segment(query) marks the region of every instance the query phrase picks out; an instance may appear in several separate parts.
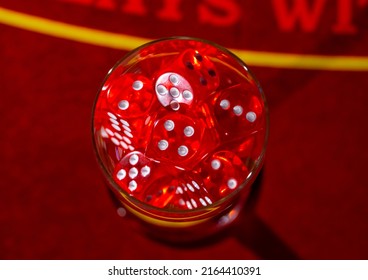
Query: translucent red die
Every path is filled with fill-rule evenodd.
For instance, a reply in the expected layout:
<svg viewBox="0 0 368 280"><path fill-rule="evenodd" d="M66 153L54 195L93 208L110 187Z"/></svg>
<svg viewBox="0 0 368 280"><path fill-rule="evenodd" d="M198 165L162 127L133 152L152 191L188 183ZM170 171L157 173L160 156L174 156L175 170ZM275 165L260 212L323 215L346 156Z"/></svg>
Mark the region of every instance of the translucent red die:
<svg viewBox="0 0 368 280"><path fill-rule="evenodd" d="M163 39L146 44L130 52L110 70L96 98L93 116L93 137L98 159L112 189L126 208L146 222L164 227L185 228L205 224L227 214L239 203L246 199L252 184L262 165L263 161L268 130L268 117L264 94L259 84L243 62L229 51L213 43L197 39L180 37Z"/></svg>

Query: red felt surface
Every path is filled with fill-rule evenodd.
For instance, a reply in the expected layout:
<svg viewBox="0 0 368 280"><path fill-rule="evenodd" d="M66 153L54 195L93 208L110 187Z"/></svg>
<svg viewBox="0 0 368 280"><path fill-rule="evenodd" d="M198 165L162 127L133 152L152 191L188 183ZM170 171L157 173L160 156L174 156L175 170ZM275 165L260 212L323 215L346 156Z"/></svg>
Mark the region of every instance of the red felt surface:
<svg viewBox="0 0 368 280"><path fill-rule="evenodd" d="M290 259L368 259L368 180L366 174L368 154L367 112L368 96L368 72L281 69L265 67L251 67L264 89L269 103L271 128L266 160L255 204L228 233L208 242L183 246L176 246L159 242L141 234L129 217L119 217L106 189L93 153L90 128L92 105L100 84L110 67L123 55L123 51L90 45L44 35L0 24L0 122L1 126L0 147L0 259L7 259ZM356 34L339 34L331 32L331 25L336 19L336 6L326 10L315 31L306 32L297 27L294 31L283 31L277 26L270 0L261 7L256 1L236 1L244 15L237 24L221 27L198 22L198 12L190 13L192 6L186 2L180 7L186 17L171 24L154 16L155 6L147 3L149 13L144 17L63 1L20 1L0 1L0 6L11 9L57 20L115 32L153 38L175 35L187 35L209 39L227 47L243 49L304 53L350 55L368 55L367 6L354 6L354 23L357 28ZM184 21L190 16L194 17L192 21Z"/></svg>

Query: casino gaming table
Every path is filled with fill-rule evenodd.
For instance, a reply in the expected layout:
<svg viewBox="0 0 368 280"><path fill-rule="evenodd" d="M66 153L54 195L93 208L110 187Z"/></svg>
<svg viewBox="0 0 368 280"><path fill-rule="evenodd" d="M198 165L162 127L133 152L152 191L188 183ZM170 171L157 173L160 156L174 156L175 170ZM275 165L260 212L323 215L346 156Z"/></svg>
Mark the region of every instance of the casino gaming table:
<svg viewBox="0 0 368 280"><path fill-rule="evenodd" d="M1 125L0 148L0 259L368 259L368 180L366 174L368 154L367 112L368 106L368 1L341 0L335 1L312 0L219 1L215 0L135 1L94 0L14 1L0 0L0 121ZM269 105L270 129L265 162L261 173L255 184L249 201L232 227L225 231L204 241L185 244L172 244L143 234L132 217L116 205L105 185L93 151L91 131L91 112L95 97L108 70L128 51L150 40L169 36L189 36L211 40L229 49L246 62L263 87Z"/></svg>

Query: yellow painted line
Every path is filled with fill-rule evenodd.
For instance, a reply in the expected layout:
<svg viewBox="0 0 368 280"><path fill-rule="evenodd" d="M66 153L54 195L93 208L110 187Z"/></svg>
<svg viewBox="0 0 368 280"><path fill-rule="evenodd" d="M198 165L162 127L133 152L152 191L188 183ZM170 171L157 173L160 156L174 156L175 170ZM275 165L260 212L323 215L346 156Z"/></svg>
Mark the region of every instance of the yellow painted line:
<svg viewBox="0 0 368 280"><path fill-rule="evenodd" d="M14 11L0 7L0 23L14 27L26 30L56 37L84 43L128 51L150 41L151 39L98 30L90 28L78 26ZM368 56L333 56L283 53L255 51L235 49L229 49L235 54L249 65L265 67L301 69L324 70L345 71L368 71Z"/></svg>
<svg viewBox="0 0 368 280"><path fill-rule="evenodd" d="M70 40L106 47L125 50L130 50L143 44L149 41L149 39L140 38L132 36L125 35L88 28L65 23L26 14L6 9L0 7L0 23L19 28L43 34Z"/></svg>

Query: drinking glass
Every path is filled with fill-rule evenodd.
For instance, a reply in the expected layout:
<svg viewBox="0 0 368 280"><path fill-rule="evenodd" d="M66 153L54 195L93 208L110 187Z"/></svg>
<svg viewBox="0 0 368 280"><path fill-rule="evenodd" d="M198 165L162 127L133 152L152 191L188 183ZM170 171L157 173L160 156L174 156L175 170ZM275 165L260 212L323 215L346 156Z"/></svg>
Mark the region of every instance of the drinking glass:
<svg viewBox="0 0 368 280"><path fill-rule="evenodd" d="M144 225L144 230L164 240L195 240L211 235L226 227L234 221L248 198L254 182L263 164L268 133L268 109L262 88L245 63L227 49L207 40L185 37L171 37L150 42L131 51L115 64L105 78L94 102L92 128L94 146L98 162L110 189L121 205Z"/></svg>

